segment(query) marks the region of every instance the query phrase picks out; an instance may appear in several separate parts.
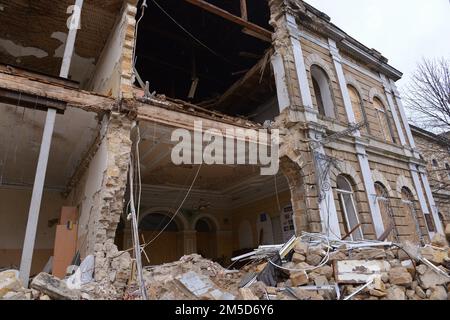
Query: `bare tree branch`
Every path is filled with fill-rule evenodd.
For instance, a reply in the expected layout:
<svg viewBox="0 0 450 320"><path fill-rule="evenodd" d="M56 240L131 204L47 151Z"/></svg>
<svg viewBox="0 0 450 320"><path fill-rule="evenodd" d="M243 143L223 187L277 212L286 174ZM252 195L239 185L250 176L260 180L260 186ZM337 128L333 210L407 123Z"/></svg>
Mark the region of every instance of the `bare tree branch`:
<svg viewBox="0 0 450 320"><path fill-rule="evenodd" d="M450 60L446 58L431 60L424 59L419 63L416 71L412 77L410 83L406 87L406 91L404 95L406 107L412 111L414 115L413 121L417 126L435 131L445 132L450 131Z"/></svg>

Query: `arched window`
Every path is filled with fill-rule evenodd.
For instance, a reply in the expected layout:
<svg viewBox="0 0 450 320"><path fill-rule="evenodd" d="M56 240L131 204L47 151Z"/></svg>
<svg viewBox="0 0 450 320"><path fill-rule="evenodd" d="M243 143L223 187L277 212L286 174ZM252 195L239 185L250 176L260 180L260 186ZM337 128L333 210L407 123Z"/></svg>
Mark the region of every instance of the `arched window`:
<svg viewBox="0 0 450 320"><path fill-rule="evenodd" d="M389 121L388 114L385 107L381 101L377 98L374 98L374 105L377 115L378 120L380 127L381 132L385 140L389 142L394 142L392 133Z"/></svg>
<svg viewBox="0 0 450 320"><path fill-rule="evenodd" d="M353 240L362 240L363 236L362 229L359 221L358 214L356 209L353 190L349 181L343 176L341 175L337 177L337 192L339 200L340 208L343 216L344 222L344 226L346 234L353 232L349 237Z"/></svg>
<svg viewBox="0 0 450 320"><path fill-rule="evenodd" d="M399 241L397 228L396 227L394 218L390 202L390 198L387 190L385 186L380 182L376 182L375 185L376 196L377 201L384 224L385 230L391 226L392 226L393 233L396 241Z"/></svg>
<svg viewBox="0 0 450 320"><path fill-rule="evenodd" d="M362 105L362 100L358 92L353 86L349 85L347 86L355 118L356 123L366 122L367 124L367 119L363 104ZM367 125L366 127L362 129L366 132L368 132L369 131Z"/></svg>
<svg viewBox="0 0 450 320"><path fill-rule="evenodd" d="M316 102L318 109L320 114L331 118L335 118L334 104L331 91L329 78L323 69L315 65L311 66L311 74Z"/></svg>
<svg viewBox="0 0 450 320"><path fill-rule="evenodd" d="M414 203L414 198L412 193L407 187L403 187L401 191L402 206L403 214L406 219L412 221L408 225L409 229L407 233L413 236L414 240L420 240L421 243L424 243L424 238L421 231Z"/></svg>

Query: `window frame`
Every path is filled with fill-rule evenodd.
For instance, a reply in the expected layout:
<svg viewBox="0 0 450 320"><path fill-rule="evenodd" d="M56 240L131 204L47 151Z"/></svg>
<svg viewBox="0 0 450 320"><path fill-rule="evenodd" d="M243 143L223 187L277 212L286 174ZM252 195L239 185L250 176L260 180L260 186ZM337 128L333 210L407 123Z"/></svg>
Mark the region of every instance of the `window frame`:
<svg viewBox="0 0 450 320"><path fill-rule="evenodd" d="M363 120L366 124L365 129L366 127L367 134L370 135L370 128L368 120L366 111L364 106L364 102L360 93L356 88L356 87L351 84L347 84L347 91L349 92L351 104L353 112L354 114L355 112L354 108L357 107L353 105L353 103L350 92L354 90L354 92L358 98L359 102L359 107L362 117L362 122ZM358 121L356 118L355 116L355 120Z"/></svg>
<svg viewBox="0 0 450 320"><path fill-rule="evenodd" d="M319 114L327 118L333 119L337 119L337 114L336 105L334 97L332 85L330 77L326 71L319 65L313 64L310 68L310 73L313 86L315 100ZM319 103L316 91L318 91L319 91L323 109L323 114L320 110ZM316 89L316 85L314 85L314 81L317 85L317 90Z"/></svg>
<svg viewBox="0 0 450 320"><path fill-rule="evenodd" d="M373 102L374 107L376 112L378 121L380 126L380 129L384 137L384 140L389 143L396 143L396 142L393 130L390 121L386 107L384 104L378 97L374 97ZM383 123L386 125L390 139L386 136L387 132L386 134Z"/></svg>
<svg viewBox="0 0 450 320"><path fill-rule="evenodd" d="M341 175L337 177L337 179L341 178L345 180L349 187L351 191L342 189L338 187L338 181L337 184L336 190L344 216L345 223L349 232L357 226L359 226L353 233L349 235L352 241L364 241L364 235L361 223L359 218L358 211L356 205L354 193L352 185L348 179L344 176ZM344 195L348 195L350 199L356 221L356 225L352 227L350 224L350 221L348 211L344 197ZM358 230L361 236L361 239L355 239L355 234Z"/></svg>
<svg viewBox="0 0 450 320"><path fill-rule="evenodd" d="M401 198L402 204L408 208L409 210L410 215L412 216L416 231L420 242L424 244L424 237L420 228L417 212L415 205L415 200L413 195L411 191L407 187L403 187L401 190ZM405 194L406 198L405 200L404 196ZM426 220L425 215L424 218Z"/></svg>

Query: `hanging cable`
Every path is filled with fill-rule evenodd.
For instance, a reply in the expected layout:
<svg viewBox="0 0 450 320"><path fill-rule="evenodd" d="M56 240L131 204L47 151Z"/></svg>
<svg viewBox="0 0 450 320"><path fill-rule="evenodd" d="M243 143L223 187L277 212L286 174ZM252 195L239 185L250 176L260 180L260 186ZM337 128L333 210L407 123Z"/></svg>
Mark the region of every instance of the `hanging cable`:
<svg viewBox="0 0 450 320"><path fill-rule="evenodd" d="M136 55L137 43L139 29L139 25L145 14L145 11L147 7L148 9L147 0L144 0L141 6L141 11L142 9L141 15L137 22L136 21L135 31L134 44L132 57L133 65L133 73L136 73L135 68L137 59Z"/></svg>
<svg viewBox="0 0 450 320"><path fill-rule="evenodd" d="M179 213L184 204L191 192L194 185L197 180L198 176L203 165L203 163L199 165L199 166L195 176L183 200L169 221L159 233L151 240L145 244L142 248L142 250L143 250L156 240L167 228L172 222Z"/></svg>
<svg viewBox="0 0 450 320"><path fill-rule="evenodd" d="M137 220L136 209L134 201L133 180L133 159L130 159L130 168L129 172L130 186L130 208L131 214L130 212L132 223L132 233L134 249L135 256L138 276L138 280L140 288L141 298L144 300L148 300L146 288L145 283L143 276L143 271L141 255L141 248L139 240L138 229L138 224Z"/></svg>

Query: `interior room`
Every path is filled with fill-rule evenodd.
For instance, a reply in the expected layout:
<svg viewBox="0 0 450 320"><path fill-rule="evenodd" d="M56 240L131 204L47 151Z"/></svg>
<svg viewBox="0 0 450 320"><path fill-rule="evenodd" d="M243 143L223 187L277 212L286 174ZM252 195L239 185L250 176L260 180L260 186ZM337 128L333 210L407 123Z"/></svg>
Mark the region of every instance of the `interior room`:
<svg viewBox="0 0 450 320"><path fill-rule="evenodd" d="M54 252L56 231L60 221L62 207L73 205L72 199L66 196L70 193L73 178L79 169L81 163L98 136L100 127L97 114L66 106L62 103L51 101L44 102L36 97L31 101L29 96L1 91L0 97L0 108L2 116L0 118L0 218L2 222L0 226L0 268L17 268L20 264L32 193L47 112L41 109L46 103L53 103L52 106L60 108L56 116L54 131L51 144L42 200L40 208L39 220L32 264L32 274L42 271ZM76 226L71 226L72 232L76 238Z"/></svg>
<svg viewBox="0 0 450 320"><path fill-rule="evenodd" d="M139 226L141 243L145 244L144 264L153 265L174 261L186 254L197 253L225 265L230 262L231 257L254 248L261 244L277 244L282 243L293 235L294 229L288 184L282 173L274 176L261 176L259 167L255 165L174 165L171 158L175 142L170 141L173 128L142 120L139 124L139 144L140 174L137 174L134 192L141 196L136 196L139 207ZM132 249L131 225L124 216L118 230L116 241L120 249Z"/></svg>

